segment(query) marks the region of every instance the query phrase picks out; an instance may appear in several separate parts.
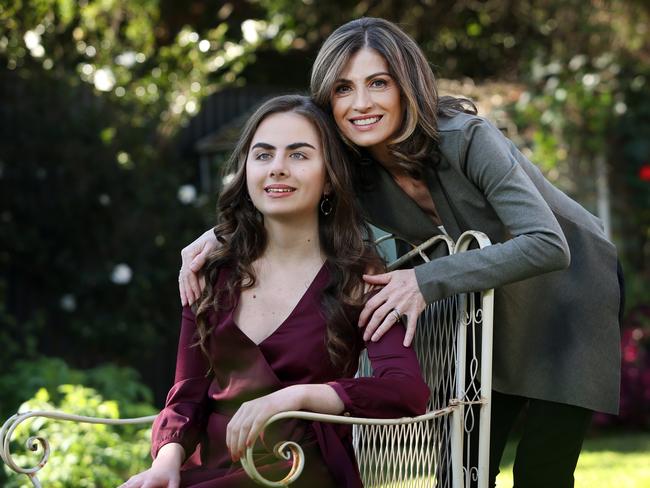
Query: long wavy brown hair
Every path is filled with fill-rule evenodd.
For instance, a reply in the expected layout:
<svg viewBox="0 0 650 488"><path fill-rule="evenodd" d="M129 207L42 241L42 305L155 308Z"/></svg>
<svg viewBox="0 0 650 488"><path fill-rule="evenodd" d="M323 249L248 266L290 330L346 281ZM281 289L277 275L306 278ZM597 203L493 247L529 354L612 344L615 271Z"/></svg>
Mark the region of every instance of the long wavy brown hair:
<svg viewBox="0 0 650 488"><path fill-rule="evenodd" d="M412 38L392 22L379 18L364 17L346 23L335 30L324 42L313 65L311 76L311 92L316 103L331 114L331 102L336 82L352 56L365 47L373 49L383 56L396 83L400 87L404 121L400 129L389 142L388 148L398 166L415 178L421 177L423 167L428 164L436 164L438 160L438 115L451 116L457 112L477 113L477 109L471 100L447 96L439 97L433 72L422 51ZM341 133L344 142L359 156L364 153Z"/></svg>
<svg viewBox="0 0 650 488"><path fill-rule="evenodd" d="M353 193L347 153L338 136L333 120L308 97L299 95L286 95L271 99L260 106L248 120L226 168L226 174L235 175L223 190L217 203L218 221L214 231L220 245L211 255L203 271L207 285L195 308L198 334L197 344L214 367L207 343L213 326L209 318L213 312L232 305L234 296L238 290L252 287L257 282L252 263L262 256L266 248L267 236L262 217L249 198L246 182L246 163L251 142L261 122L273 114L291 112L301 115L313 125L319 135L326 171L326 179L332 189L328 196L333 210L326 216L319 212L319 234L322 251L326 257L331 280L323 293L322 299L327 321L326 346L333 365L348 373L355 371L362 343L356 322L356 317L365 300L363 273L383 270L383 263L370 239L371 233L369 227L362 219ZM224 266L232 269L224 286L217 289L216 284L219 271Z"/></svg>

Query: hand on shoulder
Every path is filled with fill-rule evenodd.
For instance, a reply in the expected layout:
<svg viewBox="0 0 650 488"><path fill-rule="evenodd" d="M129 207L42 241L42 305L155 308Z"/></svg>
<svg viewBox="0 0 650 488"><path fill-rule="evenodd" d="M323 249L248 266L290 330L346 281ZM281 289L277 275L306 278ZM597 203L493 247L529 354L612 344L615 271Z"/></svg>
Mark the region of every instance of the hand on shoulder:
<svg viewBox="0 0 650 488"><path fill-rule="evenodd" d="M205 281L203 277L199 276L199 272L204 265L208 257L217 247L218 243L212 228L202 234L200 237L181 250L181 255L182 263L178 279L181 302L182 306L191 305L200 297L201 293L205 286Z"/></svg>
<svg viewBox="0 0 650 488"><path fill-rule="evenodd" d="M381 290L368 300L359 317L359 326L366 328L364 332L364 340L376 341L397 322L406 318L406 334L403 345L409 347L415 335L418 317L425 307L426 302L419 288L414 269L405 269L377 275L364 275L364 281L370 285L381 287Z"/></svg>

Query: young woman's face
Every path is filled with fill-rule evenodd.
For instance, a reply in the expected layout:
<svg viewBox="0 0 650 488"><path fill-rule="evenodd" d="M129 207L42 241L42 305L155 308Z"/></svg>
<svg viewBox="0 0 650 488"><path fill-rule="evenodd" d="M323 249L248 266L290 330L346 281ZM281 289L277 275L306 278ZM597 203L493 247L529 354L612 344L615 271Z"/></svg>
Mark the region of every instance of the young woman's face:
<svg viewBox="0 0 650 488"><path fill-rule="evenodd" d="M402 122L402 112L399 88L390 74L386 61L376 50L363 48L352 56L335 84L331 102L335 121L342 133L357 146L368 148L373 153L381 153L387 143L399 128Z"/></svg>
<svg viewBox="0 0 650 488"><path fill-rule="evenodd" d="M318 207L325 187L326 171L321 144L317 131L305 117L292 112L272 114L261 122L252 139L246 162L247 189L254 205L265 217L280 218L318 215Z"/></svg>

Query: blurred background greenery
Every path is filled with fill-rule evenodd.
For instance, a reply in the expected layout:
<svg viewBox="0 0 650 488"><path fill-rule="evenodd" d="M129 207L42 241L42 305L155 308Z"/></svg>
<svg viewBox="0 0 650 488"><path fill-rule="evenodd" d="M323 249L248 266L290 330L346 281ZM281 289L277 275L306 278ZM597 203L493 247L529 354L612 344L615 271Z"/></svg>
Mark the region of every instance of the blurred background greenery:
<svg viewBox="0 0 650 488"><path fill-rule="evenodd" d="M627 280L627 307L623 338L624 365L621 416L596 418L598 429L647 430L650 426L650 49L650 6L645 0L387 0L379 1L247 0L235 1L195 0L1 0L0 5L0 387L0 418L6 418L19 408L58 408L90 414L121 417L149 414L161 406L172 379L180 308L176 284L180 249L213 224L216 195L221 183L218 171L249 109L269 94L307 90L311 64L323 39L342 23L360 16L379 16L397 22L417 40L434 67L442 93L469 96L478 102L481 114L493 119L554 183L602 219L620 251ZM65 438L67 460L47 465L49 486L108 486L146 464L147 429L124 429L121 441L109 432L74 427ZM97 449L78 449L83 439ZM48 427L55 438L61 427Z"/></svg>

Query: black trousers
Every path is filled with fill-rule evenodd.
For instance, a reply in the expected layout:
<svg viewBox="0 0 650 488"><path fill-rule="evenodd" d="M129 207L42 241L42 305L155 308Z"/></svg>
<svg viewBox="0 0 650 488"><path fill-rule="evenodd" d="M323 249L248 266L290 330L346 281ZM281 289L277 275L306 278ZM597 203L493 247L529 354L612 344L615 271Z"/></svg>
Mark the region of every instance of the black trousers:
<svg viewBox="0 0 650 488"><path fill-rule="evenodd" d="M593 412L584 408L541 400L531 399L492 391L490 454L490 477L489 486L494 487L502 455L510 432L521 411L525 408L522 435L518 443L513 471L514 488L572 488L574 484L574 473L585 435L589 426Z"/></svg>

